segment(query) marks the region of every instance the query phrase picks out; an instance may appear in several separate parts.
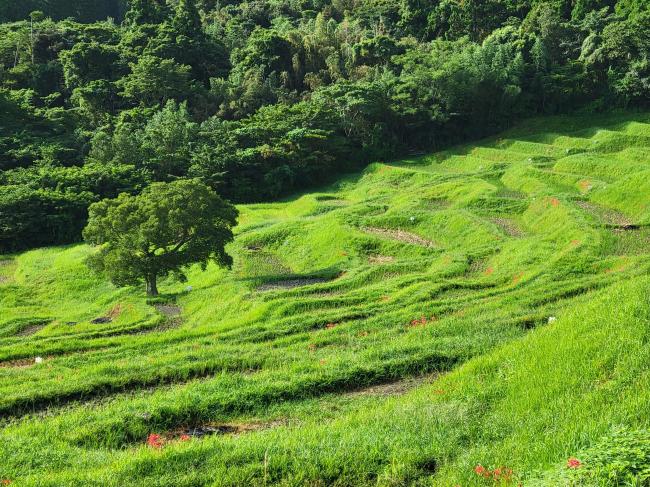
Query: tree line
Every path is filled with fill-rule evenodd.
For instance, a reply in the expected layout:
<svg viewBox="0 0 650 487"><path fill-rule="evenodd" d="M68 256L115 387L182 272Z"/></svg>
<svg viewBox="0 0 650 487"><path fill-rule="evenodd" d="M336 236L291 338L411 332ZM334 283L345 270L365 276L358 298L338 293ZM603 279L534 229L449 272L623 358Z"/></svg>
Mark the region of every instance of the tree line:
<svg viewBox="0 0 650 487"><path fill-rule="evenodd" d="M261 201L313 185L373 161L441 147L501 130L519 117L579 110L602 110L648 106L650 91L650 5L644 0L218 0L133 0L120 8L120 2L1 2L0 51L0 252L79 240L91 204L126 193L135 196L151 185L192 178L232 202ZM58 10L74 3L76 11ZM6 12L16 4L24 10Z"/></svg>
<svg viewBox="0 0 650 487"><path fill-rule="evenodd" d="M32 12L38 11L46 12L48 17L58 20L73 18L81 22L93 22L110 18L121 21L127 8L127 0L19 0L0 0L0 22L12 22L27 19Z"/></svg>

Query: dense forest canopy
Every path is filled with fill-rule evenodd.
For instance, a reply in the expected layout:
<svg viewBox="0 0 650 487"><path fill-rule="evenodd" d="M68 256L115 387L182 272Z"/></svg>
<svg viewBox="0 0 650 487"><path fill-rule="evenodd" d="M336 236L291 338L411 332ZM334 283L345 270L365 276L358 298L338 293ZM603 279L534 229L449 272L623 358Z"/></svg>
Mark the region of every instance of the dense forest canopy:
<svg viewBox="0 0 650 487"><path fill-rule="evenodd" d="M89 204L124 192L136 194L152 183L197 177L226 198L240 202L268 199L323 180L371 161L442 146L492 133L525 116L575 110L594 110L647 106L650 100L650 3L645 0L289 0L260 1L172 0L93 1L35 0L20 2L0 1L0 109L0 251L79 240Z"/></svg>
<svg viewBox="0 0 650 487"><path fill-rule="evenodd" d="M49 17L56 20L71 18L81 22L93 22L110 18L121 20L127 8L127 0L19 0L0 0L0 22L10 22L23 20L35 11L42 11Z"/></svg>

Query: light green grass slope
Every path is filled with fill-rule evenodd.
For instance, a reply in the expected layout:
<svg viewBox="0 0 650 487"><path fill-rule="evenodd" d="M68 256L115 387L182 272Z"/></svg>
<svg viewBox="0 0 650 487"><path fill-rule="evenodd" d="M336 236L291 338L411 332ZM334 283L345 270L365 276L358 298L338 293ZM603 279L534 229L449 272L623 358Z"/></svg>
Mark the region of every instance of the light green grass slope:
<svg viewBox="0 0 650 487"><path fill-rule="evenodd" d="M605 454L622 434L637 452L649 425L647 348L650 308L650 192L649 188L650 116L638 114L597 119L549 118L530 121L496 138L422 158L375 165L324 190L276 203L244 206L232 252L236 261L232 271L191 269L188 284L164 283L162 300L148 303L140 289L116 289L84 268L85 246L38 250L0 259L0 413L5 419L0 435L0 478L21 485L495 485L472 471L476 465L513 469L512 485L599 485L613 467ZM181 442L182 433L197 426L220 428L222 433ZM145 445L151 432L165 437L162 450ZM585 463L581 469L568 471L564 463L573 455ZM635 469L618 469L618 479Z"/></svg>

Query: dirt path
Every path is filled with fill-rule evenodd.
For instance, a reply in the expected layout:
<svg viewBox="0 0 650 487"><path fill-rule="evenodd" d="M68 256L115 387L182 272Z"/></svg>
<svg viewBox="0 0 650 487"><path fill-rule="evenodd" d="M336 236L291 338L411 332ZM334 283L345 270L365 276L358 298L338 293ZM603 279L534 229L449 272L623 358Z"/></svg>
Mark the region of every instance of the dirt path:
<svg viewBox="0 0 650 487"><path fill-rule="evenodd" d="M173 437L183 435L198 438L214 435L236 435L269 429L287 424L286 420L275 420L273 421L265 421L242 423L208 423L196 426L181 428L167 434Z"/></svg>
<svg viewBox="0 0 650 487"><path fill-rule="evenodd" d="M626 215L620 212L600 205L585 201L576 201L576 205L599 219L607 226L622 229L636 229L638 226Z"/></svg>
<svg viewBox="0 0 650 487"><path fill-rule="evenodd" d="M323 278L301 278L299 279L294 279L282 281L277 281L261 285L256 288L257 291L284 290L296 288L321 283L327 282L331 279Z"/></svg>
<svg viewBox="0 0 650 487"><path fill-rule="evenodd" d="M524 232L520 228L513 220L505 218L498 217L494 218L490 218L490 221L496 225L502 230L509 236L519 238L524 236Z"/></svg>
<svg viewBox="0 0 650 487"><path fill-rule="evenodd" d="M148 330L143 330L140 334L144 334L160 332L178 328L183 322L181 315L183 310L178 306L170 304L155 304L154 308L166 318L160 325Z"/></svg>
<svg viewBox="0 0 650 487"><path fill-rule="evenodd" d="M396 381L382 384L373 385L345 393L350 396L373 396L384 397L404 394L417 387L426 384L431 384L440 376L438 372L415 377L410 377Z"/></svg>
<svg viewBox="0 0 650 487"><path fill-rule="evenodd" d="M154 306L156 310L168 318L180 316L182 311L180 307L174 305L164 304L156 304Z"/></svg>
<svg viewBox="0 0 650 487"><path fill-rule="evenodd" d="M13 260L9 259L3 259L1 260L0 261L0 268L10 266L13 262ZM8 276L0 275L0 284L3 284L10 281L10 277Z"/></svg>
<svg viewBox="0 0 650 487"><path fill-rule="evenodd" d="M35 334L44 328L47 324L48 323L38 323L27 326L14 335L16 336L23 337L27 337Z"/></svg>
<svg viewBox="0 0 650 487"><path fill-rule="evenodd" d="M368 262L371 264L381 265L382 264L392 263L395 262L395 257L391 256L376 255L372 255L368 257Z"/></svg>
<svg viewBox="0 0 650 487"><path fill-rule="evenodd" d="M362 227L361 229L365 232L382 237L400 241L429 248L433 248L437 246L431 241L413 233L397 229L390 229L374 227Z"/></svg>
<svg viewBox="0 0 650 487"><path fill-rule="evenodd" d="M29 367L35 364L35 359L15 359L17 360L12 360L0 362L0 368L22 368Z"/></svg>

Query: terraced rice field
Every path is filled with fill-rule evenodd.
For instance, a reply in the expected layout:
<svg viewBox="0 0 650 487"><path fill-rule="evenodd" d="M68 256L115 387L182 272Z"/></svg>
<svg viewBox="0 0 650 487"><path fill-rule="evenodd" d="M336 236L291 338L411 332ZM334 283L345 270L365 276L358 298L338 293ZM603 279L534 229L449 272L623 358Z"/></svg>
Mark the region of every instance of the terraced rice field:
<svg viewBox="0 0 650 487"><path fill-rule="evenodd" d="M93 250L84 245L38 250L0 258L0 477L18 485L495 485L474 472L475 465L512 468L512 485L556 485L567 457L581 454L620 425L641 432L650 420L647 338L650 328L650 114L532 120L494 138L425 157L373 165L324 189L275 203L242 206L236 241L229 249L236 261L232 270L191 269L188 283L163 282L161 299L149 302L140 288L117 289L85 268L84 258Z"/></svg>

